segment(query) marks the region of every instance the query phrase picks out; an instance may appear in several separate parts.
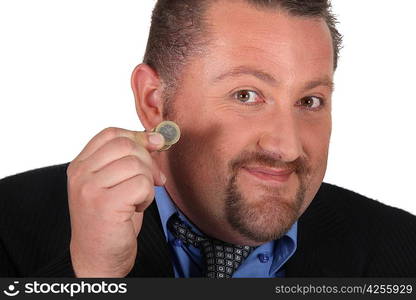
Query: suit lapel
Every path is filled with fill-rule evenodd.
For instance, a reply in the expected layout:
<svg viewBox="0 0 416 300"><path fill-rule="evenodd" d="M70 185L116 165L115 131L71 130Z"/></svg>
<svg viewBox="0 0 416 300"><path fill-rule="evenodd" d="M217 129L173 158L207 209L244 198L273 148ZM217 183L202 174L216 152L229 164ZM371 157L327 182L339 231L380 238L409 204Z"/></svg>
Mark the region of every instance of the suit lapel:
<svg viewBox="0 0 416 300"><path fill-rule="evenodd" d="M174 277L173 269L170 252L163 231L156 203L154 200L151 205L145 210L142 227L138 237L138 252L135 265L132 271L128 275L128 277Z"/></svg>

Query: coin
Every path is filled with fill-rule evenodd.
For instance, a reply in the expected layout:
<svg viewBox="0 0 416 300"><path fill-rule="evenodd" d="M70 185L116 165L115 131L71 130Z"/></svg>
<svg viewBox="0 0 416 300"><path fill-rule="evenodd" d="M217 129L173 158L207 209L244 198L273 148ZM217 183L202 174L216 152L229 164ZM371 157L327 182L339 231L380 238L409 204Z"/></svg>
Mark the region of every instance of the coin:
<svg viewBox="0 0 416 300"><path fill-rule="evenodd" d="M157 132L161 134L164 138L165 142L164 146L158 151L162 151L167 150L180 139L180 131L179 126L175 123L171 121L164 121L157 125L158 126L151 131L153 132Z"/></svg>

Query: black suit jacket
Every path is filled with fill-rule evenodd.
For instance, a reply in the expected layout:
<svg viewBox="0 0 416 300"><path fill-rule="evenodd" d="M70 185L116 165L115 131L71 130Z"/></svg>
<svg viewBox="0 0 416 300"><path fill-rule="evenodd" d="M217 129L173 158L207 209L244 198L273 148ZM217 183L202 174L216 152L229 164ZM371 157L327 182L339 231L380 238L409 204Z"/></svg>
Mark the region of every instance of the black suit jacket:
<svg viewBox="0 0 416 300"><path fill-rule="evenodd" d="M416 217L402 210L390 207L350 191L329 184L323 183L315 198L298 222L298 247L296 253L285 265L286 277L391 277L416 276ZM68 164L64 164L35 170L5 178L0 181L0 276L15 277L74 277L69 250L70 234L70 223L67 199L67 182L66 171ZM143 226L138 238L139 250L134 267L128 275L130 277L174 277L168 246L165 240L155 201L145 212Z"/></svg>

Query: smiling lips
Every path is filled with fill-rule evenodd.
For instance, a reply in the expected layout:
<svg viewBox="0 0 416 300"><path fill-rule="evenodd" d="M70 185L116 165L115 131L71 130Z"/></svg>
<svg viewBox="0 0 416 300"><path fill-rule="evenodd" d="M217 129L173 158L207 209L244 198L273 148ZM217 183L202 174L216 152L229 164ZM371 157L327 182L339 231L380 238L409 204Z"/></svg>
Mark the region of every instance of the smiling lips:
<svg viewBox="0 0 416 300"><path fill-rule="evenodd" d="M289 178L293 171L292 169L278 169L266 167L253 167L247 166L249 167L243 167L242 169L248 172L249 174L254 176L262 180L265 180L278 182L282 183L288 181Z"/></svg>

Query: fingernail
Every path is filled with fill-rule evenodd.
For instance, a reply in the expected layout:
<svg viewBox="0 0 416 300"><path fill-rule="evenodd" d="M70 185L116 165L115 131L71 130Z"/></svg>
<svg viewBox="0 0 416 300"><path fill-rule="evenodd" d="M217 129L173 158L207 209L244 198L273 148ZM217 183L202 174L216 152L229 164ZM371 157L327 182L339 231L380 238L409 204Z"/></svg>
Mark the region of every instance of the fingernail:
<svg viewBox="0 0 416 300"><path fill-rule="evenodd" d="M162 173L160 173L160 177L162 181L163 184L165 184L167 179L165 175Z"/></svg>
<svg viewBox="0 0 416 300"><path fill-rule="evenodd" d="M149 142L152 144L156 145L160 145L164 143L164 140L162 135L158 133L151 133L149 136Z"/></svg>

